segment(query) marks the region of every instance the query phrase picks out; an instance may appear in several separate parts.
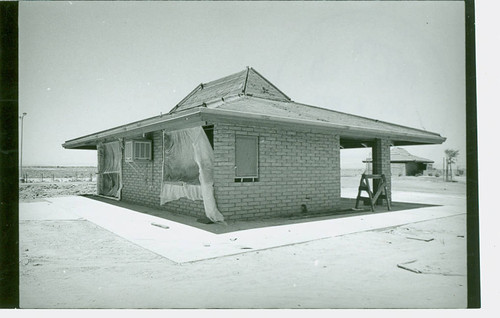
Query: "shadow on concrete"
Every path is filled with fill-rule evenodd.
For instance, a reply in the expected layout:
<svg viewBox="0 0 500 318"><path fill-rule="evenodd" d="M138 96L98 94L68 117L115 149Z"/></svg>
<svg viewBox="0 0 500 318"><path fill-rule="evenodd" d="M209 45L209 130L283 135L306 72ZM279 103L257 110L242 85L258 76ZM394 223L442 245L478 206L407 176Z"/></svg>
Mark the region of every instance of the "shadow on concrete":
<svg viewBox="0 0 500 318"><path fill-rule="evenodd" d="M128 202L114 200L94 195L81 195L87 198L96 200L105 203L165 219L166 220L177 222L216 234L221 234L250 229L266 227L318 221L339 218L375 214L438 206L438 205L402 202L392 202L391 207L391 211L388 211L387 206L376 206L375 212L370 212L370 207L361 205L359 210L354 211L353 208L356 200L351 198L341 198L341 204L339 208L334 210L317 213L298 213L287 215L250 220L230 220L226 222L228 224L201 223L196 217L183 215L167 211L144 206Z"/></svg>

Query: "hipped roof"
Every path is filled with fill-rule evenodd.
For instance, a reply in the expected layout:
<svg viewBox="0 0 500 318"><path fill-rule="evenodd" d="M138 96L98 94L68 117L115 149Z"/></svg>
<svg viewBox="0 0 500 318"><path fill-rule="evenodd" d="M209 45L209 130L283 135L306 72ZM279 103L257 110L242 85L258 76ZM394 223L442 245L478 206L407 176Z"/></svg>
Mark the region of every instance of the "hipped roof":
<svg viewBox="0 0 500 318"><path fill-rule="evenodd" d="M227 76L211 82L199 84L197 87L172 109L170 113L178 112L184 110L195 107L200 106L234 97L244 95L265 98L271 100L290 102L290 98L283 93L270 82L252 68L248 67L244 71Z"/></svg>
<svg viewBox="0 0 500 318"><path fill-rule="evenodd" d="M200 84L167 114L153 117L70 140L64 143L63 147L70 149L95 149L97 143L122 137L130 137L162 129L173 130L219 122L247 123L257 125L270 125L296 129L319 130L339 135L342 148L357 148L369 145L376 138L386 138L392 140L393 145L439 144L447 140L438 134L422 130L327 109L294 102L280 90L251 67L247 67L245 70L207 83Z"/></svg>
<svg viewBox="0 0 500 318"><path fill-rule="evenodd" d="M392 148L391 149L390 155L391 157L391 163L404 163L408 162L423 163L435 163L432 160L421 157L419 157L409 153L408 151L402 148L396 147ZM363 163L372 162L372 158L368 158L362 162L365 162Z"/></svg>

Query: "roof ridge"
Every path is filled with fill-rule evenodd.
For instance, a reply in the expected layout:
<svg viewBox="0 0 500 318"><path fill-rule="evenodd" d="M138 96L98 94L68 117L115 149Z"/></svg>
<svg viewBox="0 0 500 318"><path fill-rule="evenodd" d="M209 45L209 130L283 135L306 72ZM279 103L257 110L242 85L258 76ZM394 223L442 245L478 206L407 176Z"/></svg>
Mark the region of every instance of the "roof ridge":
<svg viewBox="0 0 500 318"><path fill-rule="evenodd" d="M168 114L170 114L174 112L174 111L180 107L180 105L195 93L198 91L203 88L203 83L200 83L199 85L194 88L191 92L175 105L174 108L171 109Z"/></svg>
<svg viewBox="0 0 500 318"><path fill-rule="evenodd" d="M244 70L207 82L200 84L170 110L169 114L179 111L185 108L191 108L204 103L224 97L228 95L241 94L245 96L259 97L268 100L275 101L292 102L291 98L284 93L271 82L250 66L246 66ZM263 95L260 92L256 91L256 87L262 85L264 92L268 91L273 92Z"/></svg>
<svg viewBox="0 0 500 318"><path fill-rule="evenodd" d="M248 80L250 68L248 65L246 68L246 78L245 78L243 91L242 91L245 96L246 94L246 92Z"/></svg>

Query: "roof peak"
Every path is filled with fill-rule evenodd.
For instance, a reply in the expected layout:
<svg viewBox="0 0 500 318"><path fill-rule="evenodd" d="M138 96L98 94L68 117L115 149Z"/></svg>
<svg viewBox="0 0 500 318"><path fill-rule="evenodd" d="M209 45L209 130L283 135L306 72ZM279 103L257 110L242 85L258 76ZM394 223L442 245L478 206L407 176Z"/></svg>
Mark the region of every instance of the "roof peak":
<svg viewBox="0 0 500 318"><path fill-rule="evenodd" d="M280 101L291 101L291 99L273 84L254 69L248 65L244 70L221 78L204 83L201 83L175 106L169 113L172 113L196 107L205 106L207 103L219 100L223 100L229 97L236 96L251 96Z"/></svg>

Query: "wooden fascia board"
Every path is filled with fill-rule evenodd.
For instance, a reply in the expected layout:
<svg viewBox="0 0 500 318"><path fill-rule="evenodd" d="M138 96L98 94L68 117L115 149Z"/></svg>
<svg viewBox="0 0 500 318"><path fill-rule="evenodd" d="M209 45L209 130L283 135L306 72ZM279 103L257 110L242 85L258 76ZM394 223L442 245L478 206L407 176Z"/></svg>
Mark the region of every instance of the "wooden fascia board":
<svg viewBox="0 0 500 318"><path fill-rule="evenodd" d="M405 143L426 144L440 144L447 139L438 135L426 136L420 136L404 133L395 133L374 129L314 121L258 114L244 113L235 111L216 109L200 109L202 121L234 123L269 125L277 127L300 129L302 127L307 130L322 131L336 134L343 138L366 140L372 140L376 138L382 138Z"/></svg>
<svg viewBox="0 0 500 318"><path fill-rule="evenodd" d="M202 121L198 109L197 112L185 114L171 118L165 118L157 117L156 119L149 122L138 122L134 124L122 126L67 141L62 146L67 149L89 149L100 141L104 141L109 139L124 138L135 136L159 130L174 130L205 125L206 123Z"/></svg>

